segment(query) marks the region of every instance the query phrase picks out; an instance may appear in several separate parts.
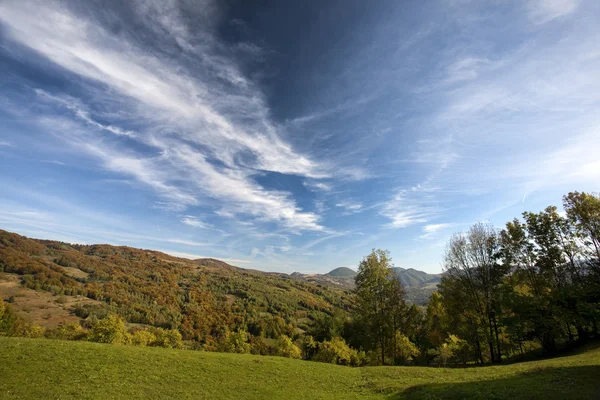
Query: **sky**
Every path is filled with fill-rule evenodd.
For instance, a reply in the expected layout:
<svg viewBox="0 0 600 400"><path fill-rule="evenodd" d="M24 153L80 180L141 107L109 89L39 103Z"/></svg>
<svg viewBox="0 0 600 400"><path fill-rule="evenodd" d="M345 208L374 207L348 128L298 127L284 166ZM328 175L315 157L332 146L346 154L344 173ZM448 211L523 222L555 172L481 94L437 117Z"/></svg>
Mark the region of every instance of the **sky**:
<svg viewBox="0 0 600 400"><path fill-rule="evenodd" d="M560 204L562 195L572 191L600 191L600 2L580 0L433 1L214 1L210 0L54 1L5 0L0 2L0 228L32 237L87 244L104 243L153 249L188 258L215 257L245 268L284 272L323 273L340 266L355 268L372 248L388 249L396 266L440 273L447 238L479 221L489 221L499 228L522 213Z"/></svg>

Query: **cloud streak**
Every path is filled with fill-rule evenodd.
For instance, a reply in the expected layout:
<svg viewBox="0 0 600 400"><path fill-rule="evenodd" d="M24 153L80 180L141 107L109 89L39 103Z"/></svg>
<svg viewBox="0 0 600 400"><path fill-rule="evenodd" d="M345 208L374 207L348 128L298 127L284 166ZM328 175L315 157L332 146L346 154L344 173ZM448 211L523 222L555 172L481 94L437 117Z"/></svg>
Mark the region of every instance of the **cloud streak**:
<svg viewBox="0 0 600 400"><path fill-rule="evenodd" d="M72 142L101 161L107 170L132 176L174 204L174 210L201 203L199 198L216 198L221 200L221 213L233 216L244 214L265 221L274 221L291 230L323 230L317 214L302 211L288 193L270 190L256 183L253 177L257 172L266 171L315 178L329 177L328 167L294 151L279 135L278 128L270 119L260 91L241 74L235 61L221 54L221 45L212 34L210 28L192 35L180 15L176 2L163 5L159 2L137 3L136 10L145 16L143 21L149 32L170 35L165 39L154 36L159 44L172 39L184 52L177 66L155 49L149 49L125 33L115 36L92 18L84 19L58 2L21 2L9 1L0 5L0 18L12 40L30 48L59 66L90 81L104 84L110 90L99 93L92 103L113 101L125 110L128 115L123 124L137 123L138 131L98 122L92 110L83 104L86 100L63 97L38 90L38 96L53 101L71 111L87 130L85 136L98 136L99 131L130 138L152 147L157 155L149 156L129 146L126 154L102 140L90 141L88 137ZM194 75L186 68L186 58L206 66L206 73ZM215 6L209 3L199 18L209 21ZM56 124L57 120L49 116L38 118L41 125ZM170 182L173 175L186 183L185 188ZM71 141L73 136L54 131ZM99 118L104 110L96 110ZM194 178L185 179L186 172Z"/></svg>

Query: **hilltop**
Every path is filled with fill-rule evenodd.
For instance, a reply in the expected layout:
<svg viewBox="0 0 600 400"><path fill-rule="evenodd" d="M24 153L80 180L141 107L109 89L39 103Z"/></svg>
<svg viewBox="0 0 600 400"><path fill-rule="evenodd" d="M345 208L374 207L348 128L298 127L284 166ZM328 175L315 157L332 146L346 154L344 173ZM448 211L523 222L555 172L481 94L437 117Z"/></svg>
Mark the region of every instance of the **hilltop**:
<svg viewBox="0 0 600 400"><path fill-rule="evenodd" d="M355 368L274 357L135 347L42 339L0 338L0 397L7 399L34 399L45 398L78 399L195 398L218 399L406 399L545 399L591 399L600 397L600 352L597 348L580 354L547 360L508 365L460 369L420 367L369 367ZM30 384L33 376L37 384Z"/></svg>

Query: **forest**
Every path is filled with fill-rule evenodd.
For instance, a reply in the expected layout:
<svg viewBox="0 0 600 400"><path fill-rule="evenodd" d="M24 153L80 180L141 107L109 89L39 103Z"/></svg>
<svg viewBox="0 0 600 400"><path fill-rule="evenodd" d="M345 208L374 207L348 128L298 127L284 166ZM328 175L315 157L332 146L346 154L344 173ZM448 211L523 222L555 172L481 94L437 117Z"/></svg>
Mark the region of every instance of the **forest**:
<svg viewBox="0 0 600 400"><path fill-rule="evenodd" d="M432 294L426 307L407 303L405 289L393 270L391 256L386 250L375 249L360 261L353 290L295 280L281 275L241 269L215 260L184 260L153 251L103 245L87 246L29 239L0 230L0 274L17 274L21 285L32 290L52 293L57 299L79 296L94 300L94 304L74 308L72 312L81 320L47 329L16 314L11 305L16 299L0 299L0 335L50 338L280 356L347 365L411 365L456 366L507 362L537 355L550 356L582 345L598 338L600 314L600 195L572 191L563 197L563 211L552 205L539 212L527 212L498 229L487 223L476 223L465 232L456 233L448 241L443 260L444 273L436 291Z"/></svg>

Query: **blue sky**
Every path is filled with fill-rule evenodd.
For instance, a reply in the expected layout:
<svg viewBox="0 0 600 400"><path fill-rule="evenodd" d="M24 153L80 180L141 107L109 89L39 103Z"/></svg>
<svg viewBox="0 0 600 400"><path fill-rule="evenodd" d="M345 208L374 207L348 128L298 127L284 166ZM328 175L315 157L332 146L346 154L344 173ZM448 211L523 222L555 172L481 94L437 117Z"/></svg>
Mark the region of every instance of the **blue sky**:
<svg viewBox="0 0 600 400"><path fill-rule="evenodd" d="M477 221L491 221L498 227L524 211L537 211L550 204L560 205L561 195L572 190L600 190L600 2L580 0L456 1L192 1L162 0L75 2L4 0L0 8L0 228L30 236L79 243L105 243L155 249L186 257L216 257L243 267L282 272L324 272L339 266L353 267L374 247L390 249L395 265L439 273L447 237Z"/></svg>

